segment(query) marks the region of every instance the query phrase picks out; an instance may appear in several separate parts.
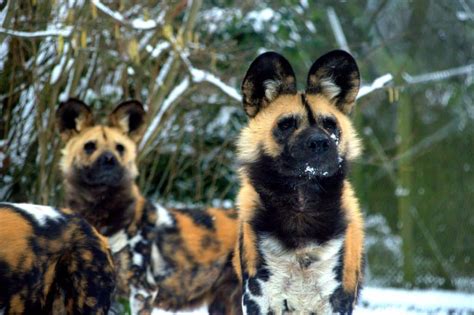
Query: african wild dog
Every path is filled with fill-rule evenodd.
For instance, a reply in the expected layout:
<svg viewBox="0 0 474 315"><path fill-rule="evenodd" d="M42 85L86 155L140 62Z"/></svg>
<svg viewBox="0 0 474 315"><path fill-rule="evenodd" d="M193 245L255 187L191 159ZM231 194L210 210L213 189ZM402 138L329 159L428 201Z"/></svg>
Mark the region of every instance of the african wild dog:
<svg viewBox="0 0 474 315"><path fill-rule="evenodd" d="M145 112L138 100L121 103L110 115L108 125L95 124L89 107L79 100L72 99L60 105L57 111L57 121L62 138L66 143L62 153L61 168L64 178L67 205L82 215L102 233L109 238L118 272L118 297L130 299L133 315L143 310L150 311L153 306L171 310L185 309L208 302L210 314L237 314L241 312L240 287L231 263L237 232L237 213L233 210L212 208L206 209L167 209L151 203L143 197L134 181L138 174L136 159L137 143L143 133Z"/></svg>
<svg viewBox="0 0 474 315"><path fill-rule="evenodd" d="M247 127L242 130L238 143L238 154L241 165L241 187L237 202L239 206L239 240L235 251L234 264L242 281L244 314L280 314L284 313L313 314L351 313L359 292L362 277L363 235L363 223L358 203L347 177L348 164L361 153L359 141L348 116L354 104L359 87L359 72L354 59L345 51L333 51L318 59L309 70L305 93L297 92L295 75L288 61L279 54L272 52L262 54L252 63L242 83L243 101L244 108L250 119Z"/></svg>
<svg viewBox="0 0 474 315"><path fill-rule="evenodd" d="M107 314L111 303L115 282L114 267L106 239L81 217L67 209L56 209L51 207L28 204L20 204L0 203L0 314Z"/></svg>

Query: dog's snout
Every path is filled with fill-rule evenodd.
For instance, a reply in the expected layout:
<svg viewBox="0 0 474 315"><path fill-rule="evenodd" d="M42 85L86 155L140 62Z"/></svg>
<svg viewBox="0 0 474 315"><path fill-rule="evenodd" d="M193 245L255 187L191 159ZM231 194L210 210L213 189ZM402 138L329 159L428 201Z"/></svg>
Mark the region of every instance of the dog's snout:
<svg viewBox="0 0 474 315"><path fill-rule="evenodd" d="M98 161L100 165L104 166L111 167L115 166L117 164L117 160L114 154L110 152L105 152L100 156Z"/></svg>
<svg viewBox="0 0 474 315"><path fill-rule="evenodd" d="M330 142L328 138L325 134L321 133L315 133L311 135L307 139L306 143L306 147L310 150L315 153L322 153L326 152L329 148L330 144Z"/></svg>

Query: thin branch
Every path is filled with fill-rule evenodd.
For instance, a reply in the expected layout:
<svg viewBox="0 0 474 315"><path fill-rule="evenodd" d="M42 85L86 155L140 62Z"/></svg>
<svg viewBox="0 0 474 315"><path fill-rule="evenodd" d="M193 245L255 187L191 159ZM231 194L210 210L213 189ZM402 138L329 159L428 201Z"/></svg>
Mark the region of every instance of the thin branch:
<svg viewBox="0 0 474 315"><path fill-rule="evenodd" d="M0 34L5 34L16 37L25 38L39 38L44 37L59 36L68 37L71 35L73 27L71 26L67 26L62 29L53 29L33 32L19 31L7 29L0 27Z"/></svg>
<svg viewBox="0 0 474 315"><path fill-rule="evenodd" d="M371 93L376 90L383 88L387 84L393 80L393 76L389 73L375 79L370 85L365 85L361 87L357 96L357 99L361 98Z"/></svg>
<svg viewBox="0 0 474 315"><path fill-rule="evenodd" d="M129 21L120 13L111 9L102 3L98 0L92 0L92 3L101 11L118 22L126 26L133 28L137 30L151 30L161 26L163 23L166 12L165 10L161 11L160 15L156 20L152 20L134 19Z"/></svg>
<svg viewBox="0 0 474 315"><path fill-rule="evenodd" d="M409 84L415 84L436 81L440 81L451 77L456 76L467 74L474 73L474 64L469 64L464 66L463 66L429 73L411 76L410 74L406 73L402 74L403 79Z"/></svg>
<svg viewBox="0 0 474 315"><path fill-rule="evenodd" d="M162 105L159 111L153 119L149 125L143 137L140 145L141 149L148 143L153 136L159 125L161 121L163 116L170 106L176 102L184 93L188 88L190 86L190 82L189 77L185 77L182 82L178 85L169 93L168 97L164 100Z"/></svg>
<svg viewBox="0 0 474 315"><path fill-rule="evenodd" d="M236 89L225 83L219 78L215 75L207 71L195 68L193 66L185 54L181 52L179 55L181 59L186 66L191 76L192 81L196 83L207 82L215 86L230 97L239 102L242 102L242 97Z"/></svg>
<svg viewBox="0 0 474 315"><path fill-rule="evenodd" d="M191 40L192 31L195 25L197 15L202 5L202 0L188 0L188 9L187 14L185 18L185 23L183 32L184 38L183 38L185 43L186 43Z"/></svg>
<svg viewBox="0 0 474 315"><path fill-rule="evenodd" d="M0 27L4 25L3 24L7 16L8 10L9 5L10 1L5 1L5 3L2 3L0 6Z"/></svg>
<svg viewBox="0 0 474 315"><path fill-rule="evenodd" d="M336 40L340 48L348 52L350 52L349 46L341 25L337 15L335 11L331 6L327 10L327 15Z"/></svg>

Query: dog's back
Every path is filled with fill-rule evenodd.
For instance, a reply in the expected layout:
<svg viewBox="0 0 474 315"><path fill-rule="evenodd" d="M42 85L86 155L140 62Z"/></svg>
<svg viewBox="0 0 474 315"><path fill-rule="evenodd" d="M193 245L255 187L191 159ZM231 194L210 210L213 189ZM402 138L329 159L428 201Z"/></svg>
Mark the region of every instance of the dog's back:
<svg viewBox="0 0 474 315"><path fill-rule="evenodd" d="M107 314L110 305L115 284L115 278L113 265L106 241L86 221L66 210L28 204L18 204L0 203L0 313L13 314Z"/></svg>

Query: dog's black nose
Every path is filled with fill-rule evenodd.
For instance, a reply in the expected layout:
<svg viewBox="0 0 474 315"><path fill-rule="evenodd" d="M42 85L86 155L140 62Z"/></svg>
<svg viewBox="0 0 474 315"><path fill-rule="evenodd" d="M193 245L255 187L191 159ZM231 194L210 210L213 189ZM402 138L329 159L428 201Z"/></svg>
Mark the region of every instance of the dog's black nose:
<svg viewBox="0 0 474 315"><path fill-rule="evenodd" d="M100 156L98 161L100 165L104 166L111 167L115 166L117 164L117 160L113 153L109 152L105 152Z"/></svg>
<svg viewBox="0 0 474 315"><path fill-rule="evenodd" d="M328 138L325 134L321 133L315 133L308 137L307 141L306 142L307 148L314 152L315 153L322 153L326 152L329 148L330 144L330 142Z"/></svg>

